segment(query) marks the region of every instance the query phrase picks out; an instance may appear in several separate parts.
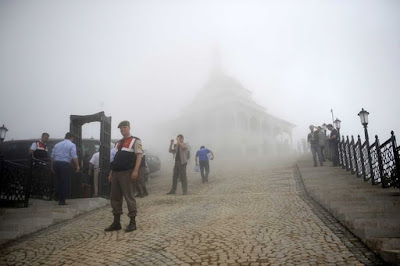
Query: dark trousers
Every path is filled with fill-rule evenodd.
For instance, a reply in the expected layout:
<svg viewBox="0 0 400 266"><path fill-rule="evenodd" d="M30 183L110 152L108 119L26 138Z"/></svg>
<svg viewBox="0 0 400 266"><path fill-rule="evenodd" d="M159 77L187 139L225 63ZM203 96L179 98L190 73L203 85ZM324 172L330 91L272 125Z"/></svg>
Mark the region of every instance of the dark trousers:
<svg viewBox="0 0 400 266"><path fill-rule="evenodd" d="M183 193L186 194L187 192L187 183L186 168L187 164L180 164L180 162L176 162L174 167L173 174L173 182L171 191L174 192L175 192L177 188L178 178L181 180Z"/></svg>
<svg viewBox="0 0 400 266"><path fill-rule="evenodd" d="M131 175L133 171L133 169L129 170L123 171L112 171L111 193L110 198L111 206L113 210L112 211L114 215L121 215L123 212L123 198L125 198L127 204L128 212L128 217L133 217L137 215L137 210L136 201L134 195L133 183L131 179Z"/></svg>
<svg viewBox="0 0 400 266"><path fill-rule="evenodd" d="M203 184L205 182L208 182L209 168L209 161L199 161L200 170L202 179Z"/></svg>
<svg viewBox="0 0 400 266"><path fill-rule="evenodd" d="M58 194L60 203L61 202L65 202L66 198L68 192L69 182L72 172L72 168L70 164L71 163L60 161L55 161L54 164L54 170L57 178L56 191Z"/></svg>
<svg viewBox="0 0 400 266"><path fill-rule="evenodd" d="M139 168L138 177L135 183L134 181L135 187L135 189L137 193L142 194L147 194L147 191L144 178L145 174L146 167L144 166L142 166Z"/></svg>
<svg viewBox="0 0 400 266"><path fill-rule="evenodd" d="M318 166L316 156L317 158L317 154L318 154L318 158L321 166L323 165L323 161L321 149L319 145L317 144L311 144L311 149L313 158L314 166Z"/></svg>
<svg viewBox="0 0 400 266"><path fill-rule="evenodd" d="M321 154L323 159L323 162L327 161L325 159L324 150L325 146L320 146L321 150Z"/></svg>
<svg viewBox="0 0 400 266"><path fill-rule="evenodd" d="M338 143L332 143L331 146L332 158L333 166L338 166L339 164L339 156L338 147Z"/></svg>

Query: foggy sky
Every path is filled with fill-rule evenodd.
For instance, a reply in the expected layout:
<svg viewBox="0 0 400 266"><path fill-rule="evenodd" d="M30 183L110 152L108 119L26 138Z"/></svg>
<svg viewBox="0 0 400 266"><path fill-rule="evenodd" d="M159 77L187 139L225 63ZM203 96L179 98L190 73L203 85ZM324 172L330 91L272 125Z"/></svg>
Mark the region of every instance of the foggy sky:
<svg viewBox="0 0 400 266"><path fill-rule="evenodd" d="M238 80L253 93L253 98L270 113L297 125L294 130L293 142L307 136L309 124L332 123L330 109L342 122L341 134L363 136L363 129L357 114L363 108L370 112L370 137L377 133L382 141L388 138L392 129L400 136L399 114L400 74L400 1L192 1L188 0L172 1L29 1L1 0L0 8L0 125L4 124L9 130L6 139L39 138L42 132L49 132L51 136L61 138L69 129L69 116L91 114L103 111L112 118L112 138L119 138L118 122L126 119L132 122L132 132L146 141L146 136L152 129L152 125L175 118L183 107L189 105L208 78L212 69L215 49L219 50L224 71ZM98 122L84 126L83 137L98 137ZM162 136L168 141L171 136Z"/></svg>

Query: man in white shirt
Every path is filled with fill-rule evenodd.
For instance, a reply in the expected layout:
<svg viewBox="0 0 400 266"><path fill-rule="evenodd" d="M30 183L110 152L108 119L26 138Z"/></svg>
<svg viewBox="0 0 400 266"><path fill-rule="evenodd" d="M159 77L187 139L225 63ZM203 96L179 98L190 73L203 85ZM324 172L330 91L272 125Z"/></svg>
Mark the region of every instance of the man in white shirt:
<svg viewBox="0 0 400 266"><path fill-rule="evenodd" d="M91 176L93 172L93 181L94 191L93 195L94 197L98 197L98 185L99 167L99 152L95 152L89 162L89 175Z"/></svg>

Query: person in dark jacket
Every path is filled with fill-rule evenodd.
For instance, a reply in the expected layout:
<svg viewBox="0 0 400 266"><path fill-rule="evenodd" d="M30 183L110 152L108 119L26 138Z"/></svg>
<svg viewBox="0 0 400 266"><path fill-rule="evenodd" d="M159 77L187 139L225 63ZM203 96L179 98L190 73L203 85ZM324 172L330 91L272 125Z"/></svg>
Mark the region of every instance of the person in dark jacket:
<svg viewBox="0 0 400 266"><path fill-rule="evenodd" d="M338 166L339 164L339 159L338 140L340 137L339 138L338 132L333 126L332 124L328 124L327 127L329 131L330 129L330 135L327 139L329 142L330 147L332 156L332 160L333 164L332 166Z"/></svg>

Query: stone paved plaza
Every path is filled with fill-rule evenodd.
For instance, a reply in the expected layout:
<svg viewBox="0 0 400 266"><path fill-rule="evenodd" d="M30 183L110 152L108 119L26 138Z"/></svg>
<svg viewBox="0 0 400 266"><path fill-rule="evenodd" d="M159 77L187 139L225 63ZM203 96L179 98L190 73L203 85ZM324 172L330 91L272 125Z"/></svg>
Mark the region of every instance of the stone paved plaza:
<svg viewBox="0 0 400 266"><path fill-rule="evenodd" d="M193 165L188 165L188 177L189 195L183 196L179 182L177 195L166 195L170 188L172 178L171 171L163 171L148 182L150 196L138 199L138 230L127 234L123 230L116 232L103 232L112 221L111 207L107 206L85 214L66 222L56 225L2 246L0 250L0 265L381 265L380 261L354 237L350 234L307 197L293 168L294 162L249 165L245 167L224 167L216 161L211 164L211 173L208 184L201 184L201 176L192 172ZM122 218L123 228L128 224L128 217L124 214Z"/></svg>

